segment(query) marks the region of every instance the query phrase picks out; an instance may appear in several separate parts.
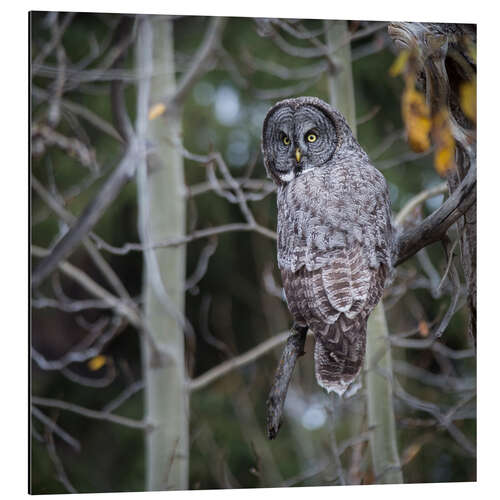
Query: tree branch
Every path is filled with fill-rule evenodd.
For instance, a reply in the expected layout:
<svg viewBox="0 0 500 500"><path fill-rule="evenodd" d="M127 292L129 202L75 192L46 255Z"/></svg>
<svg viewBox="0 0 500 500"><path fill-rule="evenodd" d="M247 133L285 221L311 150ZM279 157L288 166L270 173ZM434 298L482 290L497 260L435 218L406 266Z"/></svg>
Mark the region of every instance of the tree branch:
<svg viewBox="0 0 500 500"><path fill-rule="evenodd" d="M125 183L129 181L135 169L135 162L137 154L136 149L136 142L133 140L119 165L106 181L97 195L87 206L71 228L56 244L49 255L43 258L34 270L32 277L32 287L35 288L39 286L47 276L53 272L61 261L70 255L85 237L100 218L109 205L113 202L120 192Z"/></svg>
<svg viewBox="0 0 500 500"><path fill-rule="evenodd" d="M289 334L289 332L287 331L278 334L263 342L245 353L230 359L205 372L204 374L188 382L189 391L194 391L201 389L235 369L246 365L256 360L261 356L284 342Z"/></svg>
<svg viewBox="0 0 500 500"><path fill-rule="evenodd" d="M40 397L36 396L32 396L31 400L32 404L39 406L55 408L72 412L91 419L103 420L132 428L141 429L151 429L152 425L146 422L132 419L107 412L93 410L74 404L65 401Z"/></svg>
<svg viewBox="0 0 500 500"><path fill-rule="evenodd" d="M266 405L267 413L267 431L269 439L274 439L278 433L281 423L281 417L288 388L296 361L298 357L304 354L304 348L307 332L307 327L302 327L294 326L288 339L277 369Z"/></svg>
<svg viewBox="0 0 500 500"><path fill-rule="evenodd" d="M476 201L476 166L473 164L459 186L446 201L443 205L425 219L415 228L408 229L401 234L397 240L396 249L393 259L393 265L398 266L416 253L422 248L441 239L445 234L450 226L463 216Z"/></svg>
<svg viewBox="0 0 500 500"><path fill-rule="evenodd" d="M142 319L137 311L131 305L113 295L90 278L89 276L79 269L67 262L58 262L57 265L65 274L79 283L84 288L93 295L103 300L107 303L120 314L124 316L137 328L143 328ZM39 257L51 255L43 248L32 246L31 251L33 256Z"/></svg>

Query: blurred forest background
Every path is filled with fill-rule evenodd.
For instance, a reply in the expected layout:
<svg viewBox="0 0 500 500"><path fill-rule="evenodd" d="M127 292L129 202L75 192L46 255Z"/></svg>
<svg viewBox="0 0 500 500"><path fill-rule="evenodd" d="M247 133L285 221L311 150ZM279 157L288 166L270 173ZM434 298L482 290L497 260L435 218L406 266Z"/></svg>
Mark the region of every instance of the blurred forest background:
<svg viewBox="0 0 500 500"><path fill-rule="evenodd" d="M421 204L414 204L405 223L415 224L442 204L448 190L435 168L432 148L420 153L408 148L401 108L405 79L389 74L399 52L388 33L388 23L356 21L341 22L344 35L329 52L327 33L338 21L150 16L78 13L32 12L31 17L31 211L32 271L48 256L99 201L101 207L88 219L84 236L33 284L31 303L31 492L36 493L135 491L160 488L154 478L155 461L159 459L164 489L235 488L378 483L371 464L365 388L342 399L327 395L314 381L311 338L306 343L306 355L299 359L287 397L282 428L277 439L268 442L265 429L265 403L290 322L276 263L276 204L273 185L265 173L260 150L261 125L268 108L281 98L310 94L330 101L329 79L336 56L347 47L350 53L358 140L388 181L395 215L417 194L426 192ZM457 258L449 260L440 243L430 245L400 266L384 297L392 358L393 400L398 451L404 482L476 481L475 348L467 329L469 320L463 272L458 268L457 228L448 231L452 242L447 248ZM158 321L180 338L170 354L179 358L180 371L155 378L165 367L161 359L154 374L146 368L163 340L155 335L155 314L166 315ZM164 141L157 164L148 164L150 176L163 163L173 166L168 178L147 185L145 162L140 159L158 138ZM174 447L157 458L151 424L162 411L176 413L166 419L164 439ZM164 257L170 278L162 305L151 303ZM142 251L150 242L169 241L169 250ZM351 65L345 57L335 71L347 72ZM149 210L140 207L149 185ZM181 92L172 100L174 74ZM176 217L177 228L162 227ZM170 71L158 70L160 60Z"/></svg>

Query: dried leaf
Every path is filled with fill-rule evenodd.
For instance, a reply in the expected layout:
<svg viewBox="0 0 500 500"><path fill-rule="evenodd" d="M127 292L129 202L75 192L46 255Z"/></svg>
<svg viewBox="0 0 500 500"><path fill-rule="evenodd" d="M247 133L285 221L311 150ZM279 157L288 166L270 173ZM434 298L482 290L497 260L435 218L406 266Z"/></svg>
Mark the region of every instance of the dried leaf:
<svg viewBox="0 0 500 500"><path fill-rule="evenodd" d="M98 355L88 361L88 368L92 371L96 371L103 367L106 363L107 361L107 357L103 355Z"/></svg>
<svg viewBox="0 0 500 500"><path fill-rule="evenodd" d="M477 64L477 51L476 44L472 41L470 37L466 36L464 39L465 45L467 49L467 53L468 55L474 63L475 64Z"/></svg>
<svg viewBox="0 0 500 500"><path fill-rule="evenodd" d="M430 141L429 134L431 130L432 123L430 117L430 112L425 100L425 96L420 92L415 89L413 78L408 78L406 87L402 97L402 114L405 125L410 147L416 152L423 152L430 148Z"/></svg>
<svg viewBox="0 0 500 500"><path fill-rule="evenodd" d="M467 118L468 118L475 123L476 121L476 81L475 79L472 81L467 81L461 84L459 91L460 95L460 104L463 111Z"/></svg>
<svg viewBox="0 0 500 500"><path fill-rule="evenodd" d="M420 320L418 325L418 329L421 336L423 337L427 337L429 333L429 328L427 322L424 320Z"/></svg>
<svg viewBox="0 0 500 500"><path fill-rule="evenodd" d="M421 450L422 444L423 443L413 443L405 449L402 455L402 465L405 465L412 461L419 452Z"/></svg>
<svg viewBox="0 0 500 500"><path fill-rule="evenodd" d="M402 49L399 53L389 70L389 75L393 77L397 76L402 73L406 66L410 55L410 51L406 49Z"/></svg>
<svg viewBox="0 0 500 500"><path fill-rule="evenodd" d="M447 171L455 167L455 141L451 131L450 123L447 110L443 108L433 117L432 130L433 141L436 147L434 157L434 163L436 171L443 177Z"/></svg>
<svg viewBox="0 0 500 500"><path fill-rule="evenodd" d="M162 103L158 103L153 105L150 109L148 114L148 118L149 120L153 120L160 116L165 112L166 108L166 106Z"/></svg>

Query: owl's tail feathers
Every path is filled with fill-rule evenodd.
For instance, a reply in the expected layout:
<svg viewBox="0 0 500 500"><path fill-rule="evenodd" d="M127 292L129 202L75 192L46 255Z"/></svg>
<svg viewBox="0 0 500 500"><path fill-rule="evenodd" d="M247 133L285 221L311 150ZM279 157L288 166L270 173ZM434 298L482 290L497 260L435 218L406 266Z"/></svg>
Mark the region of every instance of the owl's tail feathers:
<svg viewBox="0 0 500 500"><path fill-rule="evenodd" d="M359 373L363 363L366 343L366 320L357 318L351 320L342 316L322 334L316 336L314 355L316 379L319 385L326 389L328 393L335 391L338 395L342 395L354 381Z"/></svg>

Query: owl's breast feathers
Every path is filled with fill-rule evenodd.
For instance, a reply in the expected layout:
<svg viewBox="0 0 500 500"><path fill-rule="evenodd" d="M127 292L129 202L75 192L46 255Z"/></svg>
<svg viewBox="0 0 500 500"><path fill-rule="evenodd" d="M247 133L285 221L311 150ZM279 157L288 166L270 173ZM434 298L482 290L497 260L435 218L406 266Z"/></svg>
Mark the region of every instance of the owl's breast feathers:
<svg viewBox="0 0 500 500"><path fill-rule="evenodd" d="M376 268L381 262L389 266L391 256L393 239L389 196L385 178L376 168L364 161L351 160L348 164L340 163L334 166L315 169L278 188L278 262L280 269L294 272L304 266L311 271L328 265L332 262L333 254L337 249L350 247L358 242L371 268Z"/></svg>
<svg viewBox="0 0 500 500"><path fill-rule="evenodd" d="M393 238L388 191L385 179L381 173L365 161L356 162L351 160L349 164L337 164L333 167L315 169L301 176L278 190L278 261L289 308L295 321L312 329L317 339L315 348L316 374L318 382L329 391L333 390L342 393L359 372L364 357L367 318L380 299L390 265Z"/></svg>

